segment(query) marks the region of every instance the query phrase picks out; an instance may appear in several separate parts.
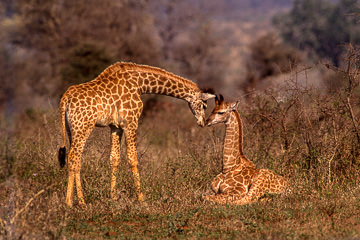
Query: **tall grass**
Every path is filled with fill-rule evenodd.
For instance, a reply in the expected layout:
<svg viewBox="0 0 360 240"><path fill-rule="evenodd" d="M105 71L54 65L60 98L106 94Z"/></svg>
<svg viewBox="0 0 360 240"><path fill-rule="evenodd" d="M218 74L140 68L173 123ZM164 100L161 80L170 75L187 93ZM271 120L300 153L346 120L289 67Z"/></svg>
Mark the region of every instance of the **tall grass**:
<svg viewBox="0 0 360 240"><path fill-rule="evenodd" d="M122 146L117 188L118 200L113 202L110 197L110 166L109 162L110 136L108 128L98 128L91 135L85 148L82 163L82 181L87 207L79 208L76 204L71 210L64 204L67 178L66 168L59 169L56 153L61 142L59 116L56 109L44 112L28 111L19 117L14 131L8 131L6 124L1 124L0 135L0 233L3 239L82 239L123 238L138 239L148 238L237 239L301 239L356 238L360 237L359 143L356 136L359 111L359 90L356 85L350 97L345 89L331 95L319 90L296 86L295 78L289 80L289 85L280 91L267 91L242 101L239 110L244 123L244 133L245 153L258 167L271 169L290 179L292 192L284 196L274 196L272 202L262 202L244 206L213 205L202 201L201 195L210 193L209 184L221 169L221 161L224 127L199 128L185 103L164 97L158 97L158 111L145 114L141 120L138 135L138 152L142 187L147 200L141 204L137 203L130 170L126 158L125 143ZM350 113L347 100L349 96L353 114Z"/></svg>

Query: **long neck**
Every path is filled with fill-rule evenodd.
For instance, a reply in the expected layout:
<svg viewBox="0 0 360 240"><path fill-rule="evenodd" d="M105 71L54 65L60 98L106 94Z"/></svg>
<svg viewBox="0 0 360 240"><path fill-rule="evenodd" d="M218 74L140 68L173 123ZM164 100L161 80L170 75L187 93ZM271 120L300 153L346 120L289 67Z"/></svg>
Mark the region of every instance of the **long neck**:
<svg viewBox="0 0 360 240"><path fill-rule="evenodd" d="M138 80L140 92L140 94L158 94L170 96L177 98L186 100L192 98L196 93L200 91L196 85L188 80L184 79L172 74L160 72L156 72L148 73L144 72L139 75L143 76Z"/></svg>
<svg viewBox="0 0 360 240"><path fill-rule="evenodd" d="M229 117L229 118L225 124L226 126L224 145L223 156L223 172L225 173L229 171L235 167L239 165L244 158L246 159L243 153L243 135L242 122L238 112L234 110Z"/></svg>
<svg viewBox="0 0 360 240"><path fill-rule="evenodd" d="M126 81L132 86L136 85L138 94L158 94L171 96L177 98L183 99L188 101L195 96L194 95L200 91L196 84L191 81L166 71L162 69L145 65L140 65L132 63L119 62L110 66L101 73L95 81L107 79L112 75L121 84L126 84L120 81Z"/></svg>

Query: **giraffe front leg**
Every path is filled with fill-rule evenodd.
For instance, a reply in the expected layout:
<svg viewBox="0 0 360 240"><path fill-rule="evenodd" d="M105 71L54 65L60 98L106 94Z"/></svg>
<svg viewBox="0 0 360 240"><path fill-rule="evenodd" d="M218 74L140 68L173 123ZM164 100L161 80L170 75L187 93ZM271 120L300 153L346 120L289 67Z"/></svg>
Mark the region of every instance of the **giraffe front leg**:
<svg viewBox="0 0 360 240"><path fill-rule="evenodd" d="M221 182L222 184L224 180L224 176L223 173L221 173L217 175L213 180L211 184L211 188L215 194L219 193L220 191Z"/></svg>
<svg viewBox="0 0 360 240"><path fill-rule="evenodd" d="M116 175L118 171L118 169L120 158L120 151L121 139L123 132L123 130L115 127L111 127L111 151L110 155L111 173L111 181L110 194L112 199L116 201L116 187L115 189L116 183Z"/></svg>
<svg viewBox="0 0 360 240"><path fill-rule="evenodd" d="M130 165L132 169L132 173L137 194L138 201L140 202L144 201L144 196L142 192L141 191L140 177L138 169L138 163L136 145L136 129L126 129L125 132L127 147L128 160Z"/></svg>
<svg viewBox="0 0 360 240"><path fill-rule="evenodd" d="M252 183L247 194L242 198L235 201L234 203L239 205L243 205L252 203L256 202L264 195L266 191L266 187L264 187L269 185L269 181L267 178L266 174L264 174L260 172L260 173Z"/></svg>

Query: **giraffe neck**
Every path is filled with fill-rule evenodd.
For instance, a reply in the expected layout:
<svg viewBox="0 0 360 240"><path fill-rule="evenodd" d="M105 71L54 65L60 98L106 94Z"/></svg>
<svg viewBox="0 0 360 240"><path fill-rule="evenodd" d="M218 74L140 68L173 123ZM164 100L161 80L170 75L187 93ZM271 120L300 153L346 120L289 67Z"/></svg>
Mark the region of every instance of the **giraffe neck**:
<svg viewBox="0 0 360 240"><path fill-rule="evenodd" d="M192 82L188 80L184 79L172 74L168 74L161 72L157 72L155 73L142 73L145 77L139 80L139 84L140 94L157 94L171 96L179 99L190 100L196 93L200 91L198 87Z"/></svg>
<svg viewBox="0 0 360 240"><path fill-rule="evenodd" d="M244 155L243 150L243 136L242 121L237 110L231 113L229 118L225 124L226 127L223 154L223 172L225 173L245 163L244 161L248 161Z"/></svg>
<svg viewBox="0 0 360 240"><path fill-rule="evenodd" d="M109 75L113 75L115 74L118 79L124 79L124 80L132 83L136 83L137 88L137 92L141 95L142 94L158 94L170 96L188 101L192 99L194 95L200 91L196 84L191 81L166 71L162 69L145 65L141 65L130 63L119 62L112 65L105 70L101 75L105 78Z"/></svg>

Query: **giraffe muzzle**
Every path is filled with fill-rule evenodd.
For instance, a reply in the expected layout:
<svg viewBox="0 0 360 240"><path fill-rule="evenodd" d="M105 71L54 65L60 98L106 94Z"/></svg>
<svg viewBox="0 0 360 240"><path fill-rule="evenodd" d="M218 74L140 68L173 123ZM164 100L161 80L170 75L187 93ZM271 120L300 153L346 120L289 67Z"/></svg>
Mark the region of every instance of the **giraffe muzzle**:
<svg viewBox="0 0 360 240"><path fill-rule="evenodd" d="M204 118L200 117L197 121L197 124L202 127L204 127L205 126L205 122Z"/></svg>

